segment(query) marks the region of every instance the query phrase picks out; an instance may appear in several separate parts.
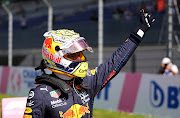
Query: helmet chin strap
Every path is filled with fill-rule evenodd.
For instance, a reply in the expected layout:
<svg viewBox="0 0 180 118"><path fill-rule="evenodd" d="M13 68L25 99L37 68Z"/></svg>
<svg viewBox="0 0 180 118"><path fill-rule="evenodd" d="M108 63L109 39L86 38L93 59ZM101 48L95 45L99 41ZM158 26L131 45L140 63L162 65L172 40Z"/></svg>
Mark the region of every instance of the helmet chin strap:
<svg viewBox="0 0 180 118"><path fill-rule="evenodd" d="M74 77L70 77L66 75L59 73L54 72L55 75L59 78L65 80L70 80Z"/></svg>

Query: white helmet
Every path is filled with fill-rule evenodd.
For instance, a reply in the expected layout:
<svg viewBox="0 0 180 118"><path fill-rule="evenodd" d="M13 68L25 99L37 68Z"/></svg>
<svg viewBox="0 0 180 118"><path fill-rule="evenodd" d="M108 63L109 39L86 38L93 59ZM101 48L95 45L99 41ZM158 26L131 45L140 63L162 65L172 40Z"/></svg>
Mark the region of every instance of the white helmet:
<svg viewBox="0 0 180 118"><path fill-rule="evenodd" d="M88 45L85 39L86 38L80 37L79 33L77 33L72 30L64 29L60 29L62 30L54 30L47 32L44 34L45 40L43 44L42 50L42 54L45 64L46 67L53 72L60 73L67 75L71 77L75 76L78 77L85 77L88 69L88 63L86 60L85 56L83 55L82 51L87 50L91 52L93 52L92 48ZM81 51L80 55L81 61L75 61L67 58L68 53L69 54L76 53Z"/></svg>

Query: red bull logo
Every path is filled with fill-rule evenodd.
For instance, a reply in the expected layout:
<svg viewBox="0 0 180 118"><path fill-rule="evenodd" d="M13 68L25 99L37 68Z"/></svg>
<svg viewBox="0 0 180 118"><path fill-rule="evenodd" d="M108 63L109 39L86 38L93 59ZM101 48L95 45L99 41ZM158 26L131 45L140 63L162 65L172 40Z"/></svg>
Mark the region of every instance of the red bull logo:
<svg viewBox="0 0 180 118"><path fill-rule="evenodd" d="M50 48L51 49L52 42L52 38L47 38L44 42L45 48Z"/></svg>
<svg viewBox="0 0 180 118"><path fill-rule="evenodd" d="M60 117L65 118L80 118L86 114L84 113L90 113L88 104L87 102L86 107L84 106L82 106L78 104L72 105L70 109L68 110L63 114L63 112L61 111L59 111Z"/></svg>
<svg viewBox="0 0 180 118"><path fill-rule="evenodd" d="M48 50L50 54L54 54L58 52L55 50L56 45L57 46L62 46L62 44L60 43L54 42L53 38L49 38L45 39L45 40L43 44L46 49L47 50ZM44 48L43 47L43 49L44 49ZM53 57L52 56L52 58L53 58Z"/></svg>
<svg viewBox="0 0 180 118"><path fill-rule="evenodd" d="M45 57L50 59L57 63L60 63L61 59L60 57L56 58L55 56L54 58L54 55L50 53L46 53L44 49L43 50L42 52Z"/></svg>

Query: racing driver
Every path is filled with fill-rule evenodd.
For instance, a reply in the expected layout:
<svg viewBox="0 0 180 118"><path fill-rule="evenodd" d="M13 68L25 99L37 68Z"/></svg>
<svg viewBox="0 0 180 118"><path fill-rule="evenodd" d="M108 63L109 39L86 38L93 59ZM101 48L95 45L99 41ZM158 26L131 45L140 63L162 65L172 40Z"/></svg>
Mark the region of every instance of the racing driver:
<svg viewBox="0 0 180 118"><path fill-rule="evenodd" d="M145 13L143 9L140 12L140 23L138 27L132 32L127 40L113 53L111 57L91 71L88 67L88 62L83 54L85 50L88 51L93 52L92 48L88 45L84 37L81 37L80 34L72 30L65 29L55 30L49 31L44 34L45 40L42 47L42 53L43 59L41 62L40 66L37 67L36 70L40 69L44 72L41 76L37 76L35 79L36 86L31 89L28 96L27 100L26 109L23 118L92 118L93 104L95 96L107 85L109 81L113 79L119 72L129 59L139 44L142 40L146 32L152 25L155 20L149 13ZM44 69L49 69L52 73L47 75Z"/></svg>

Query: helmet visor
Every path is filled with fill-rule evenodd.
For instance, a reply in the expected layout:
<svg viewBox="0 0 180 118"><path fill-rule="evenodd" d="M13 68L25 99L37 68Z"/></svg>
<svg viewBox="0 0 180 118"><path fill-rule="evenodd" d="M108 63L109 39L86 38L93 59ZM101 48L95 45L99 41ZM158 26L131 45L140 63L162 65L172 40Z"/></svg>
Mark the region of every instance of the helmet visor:
<svg viewBox="0 0 180 118"><path fill-rule="evenodd" d="M82 52L78 52L76 53L68 54L64 55L65 58L72 61L77 61L78 62L85 61L85 57Z"/></svg>
<svg viewBox="0 0 180 118"><path fill-rule="evenodd" d="M81 52L79 51L87 50L91 52L93 52L92 48L90 47L84 39L80 39L82 40L79 40L71 45L69 46L70 47L63 50L65 54L72 53Z"/></svg>

